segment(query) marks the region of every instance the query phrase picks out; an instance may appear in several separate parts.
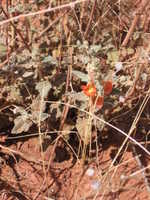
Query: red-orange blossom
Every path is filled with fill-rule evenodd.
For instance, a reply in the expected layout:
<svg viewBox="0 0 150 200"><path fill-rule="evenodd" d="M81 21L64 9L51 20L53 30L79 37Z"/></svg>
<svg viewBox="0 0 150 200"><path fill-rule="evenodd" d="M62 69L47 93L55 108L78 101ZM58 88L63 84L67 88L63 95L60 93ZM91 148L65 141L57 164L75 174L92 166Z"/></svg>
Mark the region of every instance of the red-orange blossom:
<svg viewBox="0 0 150 200"><path fill-rule="evenodd" d="M97 106L100 110L102 108L104 101L104 96L98 96L97 98L97 89L94 83L92 82L90 82L86 85L81 86L82 89L85 95L92 98L93 105L94 104L96 104L96 108ZM107 95L111 93L112 91L112 82L110 81L105 81L104 83L103 81L104 95Z"/></svg>

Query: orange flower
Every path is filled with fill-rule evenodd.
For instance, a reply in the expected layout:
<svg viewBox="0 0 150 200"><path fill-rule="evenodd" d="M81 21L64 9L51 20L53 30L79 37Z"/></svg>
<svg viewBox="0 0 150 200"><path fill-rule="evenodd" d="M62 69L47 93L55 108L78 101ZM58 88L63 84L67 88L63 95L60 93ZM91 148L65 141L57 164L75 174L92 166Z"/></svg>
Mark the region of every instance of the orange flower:
<svg viewBox="0 0 150 200"><path fill-rule="evenodd" d="M97 93L96 87L95 87L94 83L91 82L86 85L81 86L82 89L85 95L89 96L87 97L92 97L93 106L96 102L96 107L100 109L103 107L104 101L104 97L102 96L98 96L98 98L96 97Z"/></svg>
<svg viewBox="0 0 150 200"><path fill-rule="evenodd" d="M113 84L112 86L112 81L103 81L104 95L108 95L112 92Z"/></svg>
<svg viewBox="0 0 150 200"><path fill-rule="evenodd" d="M104 101L104 97L103 96L99 96L96 101L96 107L100 109L103 107Z"/></svg>
<svg viewBox="0 0 150 200"><path fill-rule="evenodd" d="M87 95L89 97L94 97L95 96L97 92L96 93L96 88L94 84L94 83L91 82L86 85L81 86L82 89L85 95Z"/></svg>

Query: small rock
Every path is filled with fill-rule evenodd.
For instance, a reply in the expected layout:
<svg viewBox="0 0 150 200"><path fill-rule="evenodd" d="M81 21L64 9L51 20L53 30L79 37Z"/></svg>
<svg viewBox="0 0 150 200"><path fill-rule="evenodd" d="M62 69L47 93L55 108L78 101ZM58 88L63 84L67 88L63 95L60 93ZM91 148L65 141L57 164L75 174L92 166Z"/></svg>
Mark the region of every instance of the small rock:
<svg viewBox="0 0 150 200"><path fill-rule="evenodd" d="M86 175L91 176L95 175L94 174L94 169L93 168L89 168L88 170L87 168Z"/></svg>
<svg viewBox="0 0 150 200"><path fill-rule="evenodd" d="M98 190L100 187L100 182L97 180L93 181L91 184L91 188L94 190Z"/></svg>
<svg viewBox="0 0 150 200"><path fill-rule="evenodd" d="M122 70L123 66L122 62L116 62L115 64L116 72L120 72L118 71Z"/></svg>

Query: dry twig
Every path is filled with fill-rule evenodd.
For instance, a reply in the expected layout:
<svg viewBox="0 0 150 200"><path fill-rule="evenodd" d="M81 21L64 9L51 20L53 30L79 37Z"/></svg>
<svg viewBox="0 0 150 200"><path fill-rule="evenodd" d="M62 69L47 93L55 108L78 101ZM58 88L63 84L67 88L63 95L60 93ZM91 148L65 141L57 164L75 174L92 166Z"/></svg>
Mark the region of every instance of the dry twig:
<svg viewBox="0 0 150 200"><path fill-rule="evenodd" d="M10 21L11 26L13 26L13 27L16 31L25 45L26 47L29 51L30 53L31 51L30 46L28 44L25 40L21 33L16 27L13 23L13 22ZM7 18L9 18L7 14L3 8L1 5L1 7L2 11Z"/></svg>
<svg viewBox="0 0 150 200"><path fill-rule="evenodd" d="M137 163L142 171L141 173L142 173L146 187L149 194L150 196L150 184L148 180L147 175L145 168L145 165L144 167L140 158L137 153L136 148L133 143L132 148L134 155L135 153L135 158Z"/></svg>
<svg viewBox="0 0 150 200"><path fill-rule="evenodd" d="M96 0L94 0L93 7L92 5L92 10L90 16L90 18L85 31L84 36L86 38L88 34L90 27L93 17L96 6Z"/></svg>
<svg viewBox="0 0 150 200"><path fill-rule="evenodd" d="M18 16L10 18L11 19L4 20L0 22L0 26L1 26L7 23L20 19L20 18L29 17L42 14L54 11L58 11L57 10L66 8L71 7L71 8L75 6L77 4L88 1L86 0L79 0L66 4L52 8L50 8L42 10L39 11L26 14L22 14Z"/></svg>
<svg viewBox="0 0 150 200"><path fill-rule="evenodd" d="M123 47L126 47L129 41L129 40L131 37L133 33L138 22L141 15L144 11L146 6L148 5L150 1L148 0L143 0L141 3L141 4L135 15L134 19L133 20L130 28L122 44Z"/></svg>

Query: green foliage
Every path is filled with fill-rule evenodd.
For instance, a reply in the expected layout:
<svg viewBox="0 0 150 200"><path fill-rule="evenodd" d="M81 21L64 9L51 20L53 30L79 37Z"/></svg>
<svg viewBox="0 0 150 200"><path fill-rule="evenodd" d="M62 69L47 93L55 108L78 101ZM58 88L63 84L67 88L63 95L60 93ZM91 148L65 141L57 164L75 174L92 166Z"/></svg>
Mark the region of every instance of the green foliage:
<svg viewBox="0 0 150 200"><path fill-rule="evenodd" d="M42 61L44 63L48 63L53 65L57 65L58 63L56 59L49 55L50 56L46 56Z"/></svg>
<svg viewBox="0 0 150 200"><path fill-rule="evenodd" d="M50 82L48 81L42 81L37 83L35 88L39 93L40 97L43 98L47 97L48 93L50 90L52 86Z"/></svg>
<svg viewBox="0 0 150 200"><path fill-rule="evenodd" d="M86 82L90 81L89 80L89 76L86 74L80 71L76 70L72 70L73 75L77 76L80 80L81 78L81 81Z"/></svg>
<svg viewBox="0 0 150 200"><path fill-rule="evenodd" d="M22 13L24 10L24 6L20 3L15 6L10 7L9 9L9 13L13 13L17 12Z"/></svg>

